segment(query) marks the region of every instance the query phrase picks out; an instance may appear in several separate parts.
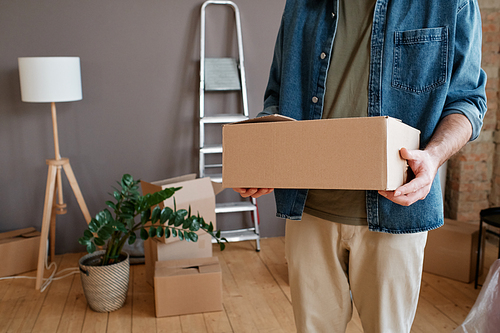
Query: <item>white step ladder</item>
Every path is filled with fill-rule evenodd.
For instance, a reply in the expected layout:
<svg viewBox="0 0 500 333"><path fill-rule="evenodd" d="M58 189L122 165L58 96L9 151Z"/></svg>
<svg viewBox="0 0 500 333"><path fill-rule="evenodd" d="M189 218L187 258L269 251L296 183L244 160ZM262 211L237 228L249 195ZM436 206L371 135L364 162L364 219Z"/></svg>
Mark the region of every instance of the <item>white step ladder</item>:
<svg viewBox="0 0 500 333"><path fill-rule="evenodd" d="M205 144L205 127L209 125L222 127L221 125L249 119L246 83L240 18L239 9L233 1L205 1L201 8L200 68L199 135L200 140L199 147L199 177L209 177L216 182L222 182L222 173L206 172L222 168L222 164L206 164L206 155L222 154L222 144ZM210 5L222 5L231 7L234 11L238 49L238 59L230 58L205 58L206 29L206 8ZM232 242L250 240L256 240L256 250L260 251L259 216L256 199L252 198L248 201L216 203L216 214L250 212L254 226L250 228L222 231L221 236ZM241 113L235 114L206 114L205 109L205 93L211 93L237 92L241 94Z"/></svg>

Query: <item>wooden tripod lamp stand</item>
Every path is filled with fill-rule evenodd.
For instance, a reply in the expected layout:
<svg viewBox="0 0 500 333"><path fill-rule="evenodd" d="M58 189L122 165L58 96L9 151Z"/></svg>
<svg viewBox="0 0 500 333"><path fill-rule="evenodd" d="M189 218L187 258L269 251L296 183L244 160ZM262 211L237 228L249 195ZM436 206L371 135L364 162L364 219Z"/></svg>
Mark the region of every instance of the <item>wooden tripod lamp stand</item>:
<svg viewBox="0 0 500 333"><path fill-rule="evenodd" d="M50 249L51 261L54 261L55 249L55 229L56 215L66 214L66 205L63 199L61 169L64 170L85 219L89 223L91 218L68 159L60 156L55 102L62 102L77 101L82 99L81 77L80 70L80 57L24 57L18 59L22 101L40 103L51 103L55 155L55 159L47 159L48 169L48 174L46 187L37 270L36 289L40 290L42 283L47 255L47 240L50 232ZM55 199L57 194L57 202Z"/></svg>

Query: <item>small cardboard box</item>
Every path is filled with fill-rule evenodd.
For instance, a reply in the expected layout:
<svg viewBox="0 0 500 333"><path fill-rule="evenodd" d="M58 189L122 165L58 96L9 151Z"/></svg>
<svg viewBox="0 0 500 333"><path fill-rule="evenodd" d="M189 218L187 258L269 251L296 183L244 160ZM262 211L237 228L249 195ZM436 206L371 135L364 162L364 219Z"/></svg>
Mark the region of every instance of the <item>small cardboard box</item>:
<svg viewBox="0 0 500 333"><path fill-rule="evenodd" d="M156 317L174 316L206 312L218 311L222 311L222 276L219 262L217 257L211 257L209 258L204 258L169 261L159 261L156 266L154 279L155 301Z"/></svg>
<svg viewBox="0 0 500 333"><path fill-rule="evenodd" d="M222 190L221 184L213 183L208 177L202 178L196 178L195 173L183 176L152 182L141 181L141 186L143 194L153 193L169 187L183 187L170 198L164 201L160 206L162 208L166 206L174 208L174 196L177 209L184 209L188 210L190 205L192 215L200 214L204 219L206 223L212 222L215 228L216 224L215 203L215 195ZM160 240L165 243L179 242L179 238L170 236L170 238L161 238ZM202 229L196 233L200 236L206 233Z"/></svg>
<svg viewBox="0 0 500 333"><path fill-rule="evenodd" d="M0 277L10 276L37 269L39 247L40 245L40 233L34 228L26 228L8 232L0 233Z"/></svg>
<svg viewBox="0 0 500 333"><path fill-rule="evenodd" d="M418 149L420 132L396 119L388 117L370 117L298 121L278 115L272 115L223 126L223 188L293 188L326 189L393 190L406 182L407 162L400 157L399 150L403 147L410 149Z"/></svg>
<svg viewBox="0 0 500 333"><path fill-rule="evenodd" d="M183 241L173 242L166 244L155 238L150 238L144 242L146 277L147 282L154 287L154 272L157 261L164 261L186 259L212 257L212 245L211 241L212 239L211 235L205 233L200 235L197 242L191 242Z"/></svg>
<svg viewBox="0 0 500 333"><path fill-rule="evenodd" d="M426 272L442 276L467 283L471 282L474 278L476 268L478 239L479 230L478 226L456 221L449 219L445 219L444 227L429 231L425 252L423 269Z"/></svg>

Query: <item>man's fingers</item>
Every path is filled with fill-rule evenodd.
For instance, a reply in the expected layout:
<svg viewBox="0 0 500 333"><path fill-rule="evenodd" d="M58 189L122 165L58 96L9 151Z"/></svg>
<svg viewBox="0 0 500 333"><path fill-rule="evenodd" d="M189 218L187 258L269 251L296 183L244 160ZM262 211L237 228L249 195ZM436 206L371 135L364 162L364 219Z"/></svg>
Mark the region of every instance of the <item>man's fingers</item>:
<svg viewBox="0 0 500 333"><path fill-rule="evenodd" d="M249 189L243 188L233 188L233 190L239 193L244 198L252 196L253 198L257 198L261 196L272 192L273 190L274 189L266 188L261 189L253 188L247 188Z"/></svg>
<svg viewBox="0 0 500 333"><path fill-rule="evenodd" d="M417 201L425 199L429 191L423 188L415 192L397 196L394 195L394 192L390 191L378 191L379 194L383 196L387 199L394 202L395 203L404 206L409 206Z"/></svg>
<svg viewBox="0 0 500 333"><path fill-rule="evenodd" d="M429 183L428 181L422 178L417 177L408 183L404 185L401 186L394 191L394 195L395 197L403 195L407 195L418 191L421 189L426 187Z"/></svg>

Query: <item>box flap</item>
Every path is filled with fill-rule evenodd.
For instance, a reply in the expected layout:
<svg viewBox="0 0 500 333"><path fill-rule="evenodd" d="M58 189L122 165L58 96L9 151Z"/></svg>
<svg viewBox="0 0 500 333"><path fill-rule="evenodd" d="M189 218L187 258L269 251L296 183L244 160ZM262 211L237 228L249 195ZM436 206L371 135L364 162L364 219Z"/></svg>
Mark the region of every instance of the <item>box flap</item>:
<svg viewBox="0 0 500 333"><path fill-rule="evenodd" d="M213 182L212 180L212 185L214 192L215 195L219 194L220 192L224 190L223 185L222 187L222 183Z"/></svg>
<svg viewBox="0 0 500 333"><path fill-rule="evenodd" d="M164 261L160 261L156 262L156 268L167 268L184 267L204 265L208 265L216 263L220 263L217 257L207 257L205 258L200 258L184 259Z"/></svg>
<svg viewBox="0 0 500 333"><path fill-rule="evenodd" d="M205 258L199 258L187 259L164 261L157 261L155 265L155 276L173 276L182 275L203 274L216 272L220 272L220 268L219 261L217 257L207 257Z"/></svg>
<svg viewBox="0 0 500 333"><path fill-rule="evenodd" d="M250 119L225 125L223 126L230 126L236 124L256 123L269 122L291 121L298 121L294 119L289 117L277 114L271 114L273 115L264 116Z"/></svg>
<svg viewBox="0 0 500 333"><path fill-rule="evenodd" d="M161 186L169 185L170 184L182 182L196 179L196 177L197 177L195 173L191 173L193 174L189 174L171 178L163 180L153 182L150 184Z"/></svg>
<svg viewBox="0 0 500 333"><path fill-rule="evenodd" d="M0 240L8 239L11 238L20 237L27 238L36 237L40 235L40 232L35 229L34 227L30 227L28 228L20 229L2 233L0 233Z"/></svg>

